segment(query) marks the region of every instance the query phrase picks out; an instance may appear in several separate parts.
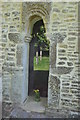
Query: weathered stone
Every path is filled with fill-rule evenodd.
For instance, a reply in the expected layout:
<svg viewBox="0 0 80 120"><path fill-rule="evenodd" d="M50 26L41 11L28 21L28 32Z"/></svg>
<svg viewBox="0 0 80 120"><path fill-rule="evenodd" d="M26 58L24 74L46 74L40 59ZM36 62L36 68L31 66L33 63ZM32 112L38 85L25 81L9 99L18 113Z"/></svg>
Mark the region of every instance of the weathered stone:
<svg viewBox="0 0 80 120"><path fill-rule="evenodd" d="M59 95L60 90L59 92L60 86L60 81L56 76L52 76L51 74L49 81L49 90L52 91L53 91L52 94L52 98L54 98L54 100L53 101L49 101L49 104L51 104L55 103L54 107L55 105L56 107L59 103L58 99Z"/></svg>
<svg viewBox="0 0 80 120"><path fill-rule="evenodd" d="M53 22L53 25L57 25L61 23L59 22Z"/></svg>
<svg viewBox="0 0 80 120"><path fill-rule="evenodd" d="M68 9L64 9L63 8L62 13L68 13Z"/></svg>
<svg viewBox="0 0 80 120"><path fill-rule="evenodd" d="M2 38L3 43L4 42L7 42L7 38Z"/></svg>
<svg viewBox="0 0 80 120"><path fill-rule="evenodd" d="M73 63L71 62L67 62L68 66L73 66Z"/></svg>
<svg viewBox="0 0 80 120"><path fill-rule="evenodd" d="M15 52L15 48L11 48L11 51L14 52Z"/></svg>
<svg viewBox="0 0 80 120"><path fill-rule="evenodd" d="M75 48L75 46L69 46L67 47L74 48Z"/></svg>
<svg viewBox="0 0 80 120"><path fill-rule="evenodd" d="M7 60L12 61L14 61L14 57L9 56L8 55Z"/></svg>
<svg viewBox="0 0 80 120"><path fill-rule="evenodd" d="M52 31L57 31L59 29L56 29L52 28Z"/></svg>
<svg viewBox="0 0 80 120"><path fill-rule="evenodd" d="M10 28L15 28L15 26L10 26Z"/></svg>
<svg viewBox="0 0 80 120"><path fill-rule="evenodd" d="M15 42L16 43L23 41L22 40L20 36L20 33L10 33L9 32L8 37L10 40L11 41Z"/></svg>
<svg viewBox="0 0 80 120"><path fill-rule="evenodd" d="M5 62L4 65L8 66L6 67L11 66L15 66L15 63L13 62Z"/></svg>
<svg viewBox="0 0 80 120"><path fill-rule="evenodd" d="M53 12L59 12L61 11L57 8L53 8Z"/></svg>
<svg viewBox="0 0 80 120"><path fill-rule="evenodd" d="M11 13L15 16L20 15L20 13L21 12L15 11Z"/></svg>
<svg viewBox="0 0 80 120"><path fill-rule="evenodd" d="M63 52L63 53L67 51L63 49L57 51L59 52Z"/></svg>
<svg viewBox="0 0 80 120"><path fill-rule="evenodd" d="M15 47L16 46L15 43L9 43L9 47Z"/></svg>
<svg viewBox="0 0 80 120"><path fill-rule="evenodd" d="M74 22L76 20L74 19L70 18L72 19L65 19L64 22Z"/></svg>
<svg viewBox="0 0 80 120"><path fill-rule="evenodd" d="M23 51L22 53L23 49L23 46L22 45L18 45L17 48L16 56L17 62L18 67L20 65L22 65L22 55Z"/></svg>
<svg viewBox="0 0 80 120"><path fill-rule="evenodd" d="M57 64L62 65L66 64L64 63L66 62L60 62Z"/></svg>
<svg viewBox="0 0 80 120"><path fill-rule="evenodd" d="M5 47L6 45L6 43L2 43L2 47Z"/></svg>
<svg viewBox="0 0 80 120"><path fill-rule="evenodd" d="M59 57L60 60L67 60L67 58L65 57Z"/></svg>
<svg viewBox="0 0 80 120"><path fill-rule="evenodd" d="M52 40L56 43L60 43L65 39L66 35L65 33L62 34L58 33L54 33L53 36Z"/></svg>
<svg viewBox="0 0 80 120"><path fill-rule="evenodd" d="M77 58L69 58L70 61L74 61L72 60L76 61L79 59Z"/></svg>
<svg viewBox="0 0 80 120"><path fill-rule="evenodd" d="M79 54L79 52L74 52L74 54Z"/></svg>
<svg viewBox="0 0 80 120"><path fill-rule="evenodd" d="M61 54L63 53L58 53L58 56L65 56L65 53Z"/></svg>
<svg viewBox="0 0 80 120"><path fill-rule="evenodd" d="M68 40L68 44L71 45L75 45L75 42L69 41Z"/></svg>
<svg viewBox="0 0 80 120"><path fill-rule="evenodd" d="M73 67L55 67L57 68L53 68L52 71L53 74L61 74L59 75L63 74L67 74L70 73L73 69Z"/></svg>
<svg viewBox="0 0 80 120"><path fill-rule="evenodd" d="M64 32L68 29L60 29L60 31L64 31Z"/></svg>
<svg viewBox="0 0 80 120"><path fill-rule="evenodd" d="M63 86L69 86L69 83L62 83Z"/></svg>
<svg viewBox="0 0 80 120"><path fill-rule="evenodd" d="M21 20L20 19L19 17L15 17L14 19L13 17L13 21L17 20Z"/></svg>
<svg viewBox="0 0 80 120"><path fill-rule="evenodd" d="M75 37L70 37L69 36L68 41L73 41L77 38Z"/></svg>
<svg viewBox="0 0 80 120"><path fill-rule="evenodd" d="M2 37L3 38L7 39L7 35L5 34L3 34Z"/></svg>
<svg viewBox="0 0 80 120"><path fill-rule="evenodd" d="M74 13L75 11L75 9L71 10L68 12Z"/></svg>
<svg viewBox="0 0 80 120"><path fill-rule="evenodd" d="M62 89L61 92L66 93L70 94L69 93L69 90L65 89Z"/></svg>
<svg viewBox="0 0 80 120"><path fill-rule="evenodd" d="M50 58L50 63L51 67L54 67L56 63L56 45L53 43L50 49L50 56L51 60Z"/></svg>
<svg viewBox="0 0 80 120"><path fill-rule="evenodd" d="M8 53L8 55L13 56L15 56L15 53Z"/></svg>
<svg viewBox="0 0 80 120"><path fill-rule="evenodd" d="M10 13L5 13L5 16L8 16L6 17L10 16Z"/></svg>
<svg viewBox="0 0 80 120"><path fill-rule="evenodd" d="M75 62L75 64L80 65L80 62Z"/></svg>

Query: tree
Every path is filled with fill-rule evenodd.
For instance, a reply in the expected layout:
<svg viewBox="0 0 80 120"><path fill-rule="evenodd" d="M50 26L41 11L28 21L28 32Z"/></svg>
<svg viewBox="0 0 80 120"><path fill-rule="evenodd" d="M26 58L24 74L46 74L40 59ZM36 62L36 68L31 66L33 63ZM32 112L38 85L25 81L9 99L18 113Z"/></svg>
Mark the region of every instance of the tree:
<svg viewBox="0 0 80 120"><path fill-rule="evenodd" d="M42 51L44 50L48 51L49 49L49 43L50 43L48 39L47 41L47 38L45 34L45 29L43 25L41 27L40 25L39 31L33 36L37 37L37 42L36 40L35 46L38 50L39 52L40 50L40 60L42 60ZM38 60L38 56L36 56L36 64Z"/></svg>
<svg viewBox="0 0 80 120"><path fill-rule="evenodd" d="M50 43L48 39L47 41L47 38L45 34L45 30L44 26L40 26L40 31L36 34L37 38L37 46L40 46L40 50L49 50L49 43Z"/></svg>

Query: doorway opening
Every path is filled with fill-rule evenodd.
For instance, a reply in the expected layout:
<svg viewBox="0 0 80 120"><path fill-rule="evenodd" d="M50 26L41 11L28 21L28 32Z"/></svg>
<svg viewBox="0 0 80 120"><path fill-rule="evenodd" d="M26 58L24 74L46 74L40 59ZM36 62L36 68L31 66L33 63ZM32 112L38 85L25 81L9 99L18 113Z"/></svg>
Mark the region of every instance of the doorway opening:
<svg viewBox="0 0 80 120"><path fill-rule="evenodd" d="M40 96L43 97L47 97L48 95L48 84L49 68L49 40L47 40L46 34L45 36L46 31L43 20L42 19L38 21L34 24L32 32L32 39L29 46L29 74L28 89L28 95L32 95L34 94L34 90L37 89L40 91Z"/></svg>

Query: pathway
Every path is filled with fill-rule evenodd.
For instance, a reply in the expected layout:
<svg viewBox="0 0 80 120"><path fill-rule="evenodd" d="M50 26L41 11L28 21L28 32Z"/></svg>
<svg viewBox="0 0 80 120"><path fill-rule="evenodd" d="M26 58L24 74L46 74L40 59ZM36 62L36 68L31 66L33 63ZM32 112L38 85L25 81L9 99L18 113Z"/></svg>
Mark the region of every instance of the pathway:
<svg viewBox="0 0 80 120"><path fill-rule="evenodd" d="M39 102L35 102L33 98L34 97L29 97L27 101L26 100L24 104L20 104L16 103L16 104L7 103L3 103L3 118L44 118L44 120L46 120L46 118L51 118L51 119L52 120L52 118L74 118L74 117L76 118L80 117L80 116L72 115L68 116L68 113L65 111L56 111L58 110L45 111L45 108L47 104L45 103L47 103L47 99L45 98L41 98L41 101Z"/></svg>
<svg viewBox="0 0 80 120"><path fill-rule="evenodd" d="M45 109L47 101L47 99L45 98L41 98L40 102L36 102L34 99L34 97L29 97L27 101L24 102L24 104L20 104L16 103L18 104L3 103L3 118L52 118L52 116L50 116L45 113Z"/></svg>
<svg viewBox="0 0 80 120"><path fill-rule="evenodd" d="M45 112L45 108L47 105L47 98L45 97L41 97L39 102L36 102L34 99L34 97L28 97L27 101L23 102L25 103L21 105L21 109L22 108L27 111L29 112L29 111L33 112L44 113Z"/></svg>

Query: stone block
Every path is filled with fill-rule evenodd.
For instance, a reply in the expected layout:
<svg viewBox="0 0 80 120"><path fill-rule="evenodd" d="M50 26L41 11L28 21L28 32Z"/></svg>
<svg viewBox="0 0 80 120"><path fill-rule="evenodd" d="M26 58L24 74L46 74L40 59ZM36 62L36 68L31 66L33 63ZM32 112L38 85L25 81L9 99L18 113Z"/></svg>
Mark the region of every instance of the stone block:
<svg viewBox="0 0 80 120"><path fill-rule="evenodd" d="M50 47L50 63L51 67L54 67L56 63L56 45L53 43Z"/></svg>
<svg viewBox="0 0 80 120"><path fill-rule="evenodd" d="M64 62L59 62L56 64L60 65L64 65L66 63Z"/></svg>
<svg viewBox="0 0 80 120"><path fill-rule="evenodd" d="M59 57L60 60L67 60L67 57Z"/></svg>
<svg viewBox="0 0 80 120"><path fill-rule="evenodd" d="M9 32L8 37L10 40L11 41L15 43L23 42L22 41L22 40L20 36L21 36L20 33L10 33Z"/></svg>
<svg viewBox="0 0 80 120"><path fill-rule="evenodd" d="M58 12L59 14L60 10L56 7L54 9L53 7L53 12Z"/></svg>
<svg viewBox="0 0 80 120"><path fill-rule="evenodd" d="M12 15L17 16L21 15L20 14L20 12L18 11L14 11L13 10Z"/></svg>
<svg viewBox="0 0 80 120"><path fill-rule="evenodd" d="M60 67L51 68L51 73L54 74L62 75L63 74L69 74L73 69L73 67L64 67L66 66L62 67L64 66Z"/></svg>
<svg viewBox="0 0 80 120"><path fill-rule="evenodd" d="M23 75L22 71L17 71L15 72L14 70L14 74L12 76L11 87L12 85L12 98L10 98L14 101L19 102L17 103L21 102L22 96L21 98L22 94L22 90L21 92L22 88L22 82L23 76L21 75Z"/></svg>
<svg viewBox="0 0 80 120"><path fill-rule="evenodd" d="M66 37L66 33L54 33L53 36L52 40L56 43L62 43L62 40L63 42Z"/></svg>
<svg viewBox="0 0 80 120"><path fill-rule="evenodd" d="M67 62L68 66L73 66L73 63L71 62Z"/></svg>
<svg viewBox="0 0 80 120"><path fill-rule="evenodd" d="M17 66L22 66L22 61L23 49L23 45L17 45L16 57L17 61L15 62L17 62Z"/></svg>
<svg viewBox="0 0 80 120"><path fill-rule="evenodd" d="M49 91L51 91L51 96L48 97L52 97L48 99L52 99L49 101L49 104L53 104L53 106L57 107L59 105L59 101L60 87L60 81L56 76L52 76L51 74L49 81L48 86L49 84Z"/></svg>

